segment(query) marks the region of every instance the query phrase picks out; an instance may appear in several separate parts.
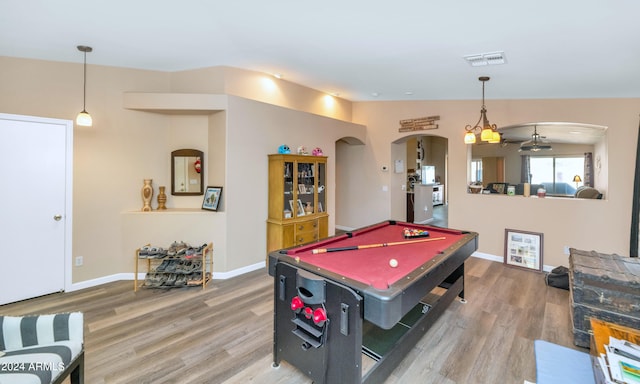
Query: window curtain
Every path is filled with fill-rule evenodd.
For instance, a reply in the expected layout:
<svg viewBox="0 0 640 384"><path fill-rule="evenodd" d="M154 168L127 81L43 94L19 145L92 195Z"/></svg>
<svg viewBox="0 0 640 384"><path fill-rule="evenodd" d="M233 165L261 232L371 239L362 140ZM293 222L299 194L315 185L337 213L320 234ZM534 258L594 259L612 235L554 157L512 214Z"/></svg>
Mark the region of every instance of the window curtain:
<svg viewBox="0 0 640 384"><path fill-rule="evenodd" d="M521 155L521 183L529 183L530 181L531 176L530 171L530 155Z"/></svg>
<svg viewBox="0 0 640 384"><path fill-rule="evenodd" d="M583 185L585 186L594 187L593 162L593 154L590 152L586 153L584 153L584 178Z"/></svg>

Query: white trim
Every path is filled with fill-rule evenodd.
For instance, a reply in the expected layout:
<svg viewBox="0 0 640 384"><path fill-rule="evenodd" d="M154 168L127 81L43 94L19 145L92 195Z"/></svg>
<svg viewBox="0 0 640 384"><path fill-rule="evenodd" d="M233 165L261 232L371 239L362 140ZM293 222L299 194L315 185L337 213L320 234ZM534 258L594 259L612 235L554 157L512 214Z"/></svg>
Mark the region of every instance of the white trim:
<svg viewBox="0 0 640 384"><path fill-rule="evenodd" d="M474 252L471 256L497 262L504 263L504 257L502 256L498 256L490 254L478 252ZM550 272L556 266L543 265L543 271L546 272Z"/></svg>
<svg viewBox="0 0 640 384"><path fill-rule="evenodd" d="M73 284L65 290L68 292L89 288L117 281L127 280L134 281L134 273L120 273L85 281ZM226 272L214 272L213 277L214 279L225 280L231 278L266 267L266 262L262 262L247 266ZM138 273L138 280L144 280L146 273Z"/></svg>
<svg viewBox="0 0 640 384"><path fill-rule="evenodd" d="M344 231L352 231L356 229L356 228L349 227L343 226L335 225L335 229L338 229Z"/></svg>
<svg viewBox="0 0 640 384"><path fill-rule="evenodd" d="M504 258L503 257L485 253L478 252L476 251L470 256L480 258L492 261L501 262L501 264L504 260Z"/></svg>
<svg viewBox="0 0 640 384"><path fill-rule="evenodd" d="M74 128L72 120L61 120L66 123L66 173L65 177L66 179L65 226L65 290L73 285L73 280L72 276L74 263L73 258L73 244L72 240L73 230L73 225L72 221L73 215L73 157L73 146Z"/></svg>
<svg viewBox="0 0 640 384"><path fill-rule="evenodd" d="M117 281L126 280L134 280L134 273L119 273L85 281L72 284L66 291L71 292L78 290L89 288ZM145 275L144 273L138 273L138 279L144 279ZM133 290L133 284L132 287Z"/></svg>
<svg viewBox="0 0 640 384"><path fill-rule="evenodd" d="M214 272L213 277L215 279L227 279L242 275L243 274L257 270L262 268L266 268L266 262L261 262L254 264L250 265L230 271L226 272ZM265 269L265 273L267 273L266 271Z"/></svg>
<svg viewBox="0 0 640 384"><path fill-rule="evenodd" d="M134 273L121 273L72 284L72 285L65 290L69 292L92 287L121 280L134 280ZM260 262L255 264L250 265L227 272L214 272L213 279L224 280L239 276L262 268L266 268L266 262ZM480 252L475 252L470 256L497 262L504 263L504 257ZM542 269L546 272L551 271L554 267L545 265ZM145 273L138 273L138 280L144 280L145 276Z"/></svg>

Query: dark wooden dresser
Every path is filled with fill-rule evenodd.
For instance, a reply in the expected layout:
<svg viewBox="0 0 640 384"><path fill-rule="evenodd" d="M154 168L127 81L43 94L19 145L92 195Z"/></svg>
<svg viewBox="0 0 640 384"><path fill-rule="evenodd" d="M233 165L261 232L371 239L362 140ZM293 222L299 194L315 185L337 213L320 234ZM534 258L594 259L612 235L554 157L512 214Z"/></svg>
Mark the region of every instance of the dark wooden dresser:
<svg viewBox="0 0 640 384"><path fill-rule="evenodd" d="M605 254L592 251L584 251L571 248L569 260L569 277L571 314L573 325L574 343L579 346L589 348L590 344L590 317L633 328L640 329L640 259L621 256L614 254Z"/></svg>

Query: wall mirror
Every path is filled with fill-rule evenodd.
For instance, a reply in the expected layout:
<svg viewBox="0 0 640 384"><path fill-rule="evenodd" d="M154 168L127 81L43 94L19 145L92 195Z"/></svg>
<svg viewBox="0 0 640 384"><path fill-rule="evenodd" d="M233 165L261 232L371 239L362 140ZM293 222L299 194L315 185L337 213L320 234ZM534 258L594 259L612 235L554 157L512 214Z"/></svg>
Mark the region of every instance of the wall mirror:
<svg viewBox="0 0 640 384"><path fill-rule="evenodd" d="M171 152L171 195L203 195L204 191L204 184L203 175L204 169L203 152L195 149L181 149Z"/></svg>
<svg viewBox="0 0 640 384"><path fill-rule="evenodd" d="M483 186L483 193L507 194L508 190L507 186L514 186L514 194L523 194L524 183L529 183L532 189L530 193L535 194L538 188L543 188L548 195L567 197L587 197L584 193L578 194L578 189L583 190L589 187L598 192L588 198L602 198L607 188L606 152L606 126L568 122L531 122L502 127L498 129L502 140L498 143L488 143L478 140L471 147L471 158L469 166L471 178L470 183Z"/></svg>

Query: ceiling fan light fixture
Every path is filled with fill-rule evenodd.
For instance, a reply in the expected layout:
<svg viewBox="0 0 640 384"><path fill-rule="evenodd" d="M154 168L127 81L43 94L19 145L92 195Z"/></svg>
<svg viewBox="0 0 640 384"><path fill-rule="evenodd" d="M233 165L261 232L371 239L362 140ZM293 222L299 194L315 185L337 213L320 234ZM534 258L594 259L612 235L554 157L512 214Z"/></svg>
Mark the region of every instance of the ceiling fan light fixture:
<svg viewBox="0 0 640 384"><path fill-rule="evenodd" d="M518 150L519 152L526 151L537 152L543 150L552 150L552 146L550 144L543 141L542 140L543 137L537 133L537 126L534 126L534 132L532 135L532 139L521 144Z"/></svg>

